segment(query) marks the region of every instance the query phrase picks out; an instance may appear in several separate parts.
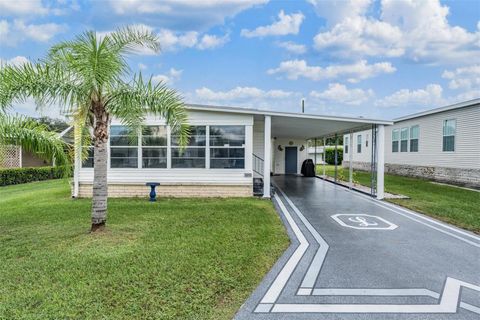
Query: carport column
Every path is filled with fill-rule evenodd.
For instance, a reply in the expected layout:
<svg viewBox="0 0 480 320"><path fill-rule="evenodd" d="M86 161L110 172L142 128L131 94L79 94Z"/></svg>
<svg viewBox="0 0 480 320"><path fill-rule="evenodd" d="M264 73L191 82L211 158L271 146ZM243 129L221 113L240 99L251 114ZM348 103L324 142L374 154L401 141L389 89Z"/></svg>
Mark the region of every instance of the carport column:
<svg viewBox="0 0 480 320"><path fill-rule="evenodd" d="M271 148L271 116L267 115L266 114L264 124L264 168L263 181L264 185L263 190L263 198L270 198L270 183L271 161L271 153L272 155Z"/></svg>
<svg viewBox="0 0 480 320"><path fill-rule="evenodd" d="M378 125L377 128L376 140L377 148L377 199L384 199L384 168L385 162L384 158L385 150L385 130L384 125Z"/></svg>
<svg viewBox="0 0 480 320"><path fill-rule="evenodd" d="M353 133L350 129L348 150L349 152L349 188L352 189L353 185L353 143Z"/></svg>

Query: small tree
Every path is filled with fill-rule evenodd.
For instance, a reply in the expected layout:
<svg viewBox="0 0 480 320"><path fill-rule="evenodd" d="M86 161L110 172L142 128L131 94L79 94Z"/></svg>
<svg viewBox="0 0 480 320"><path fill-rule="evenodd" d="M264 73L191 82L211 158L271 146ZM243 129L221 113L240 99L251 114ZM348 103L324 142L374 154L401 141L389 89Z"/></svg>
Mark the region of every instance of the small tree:
<svg viewBox="0 0 480 320"><path fill-rule="evenodd" d="M62 105L63 111L72 115L76 129L75 142L77 151L88 132L93 132L92 137L94 145L94 168L91 231L104 230L107 218L107 144L109 133L109 127L112 117L116 117L133 132L138 132L147 114L154 114L164 117L173 130L180 135L181 144L185 144L188 136L187 114L182 100L176 91L166 87L164 83L153 84L151 80L144 81L141 74L133 76L133 80L129 82L123 80L131 74L125 56L135 52L140 46L159 52L160 46L157 36L145 29L126 27L101 37L95 31L89 31L77 36L74 40L61 42L51 48L46 58L37 64L28 63L21 66L7 66L0 70L0 108L4 109L14 102L23 101L28 97L34 97L39 104L44 106L53 104Z"/></svg>

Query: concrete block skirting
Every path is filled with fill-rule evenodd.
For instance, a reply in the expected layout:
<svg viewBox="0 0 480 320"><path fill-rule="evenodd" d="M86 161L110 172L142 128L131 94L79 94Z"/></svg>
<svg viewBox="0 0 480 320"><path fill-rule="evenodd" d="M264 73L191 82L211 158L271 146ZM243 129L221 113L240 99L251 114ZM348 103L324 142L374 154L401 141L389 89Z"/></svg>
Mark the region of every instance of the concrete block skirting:
<svg viewBox="0 0 480 320"><path fill-rule="evenodd" d="M421 178L440 182L476 188L480 188L480 169L471 169L453 168L441 167L421 166L417 166L401 164L397 164L385 163L385 172L397 175ZM370 171L370 163L364 162L353 162L353 168L357 170ZM348 161L344 161L342 164L343 167L348 167L349 165Z"/></svg>
<svg viewBox="0 0 480 320"><path fill-rule="evenodd" d="M166 185L161 185L156 188L157 197L176 197L180 198L193 197L248 197L253 196L253 185L218 185L196 184L164 184ZM108 193L109 197L117 198L122 197L149 197L150 187L146 186L143 184L109 184L108 189ZM81 183L79 187L79 193L78 197L92 197L92 184L83 184Z"/></svg>

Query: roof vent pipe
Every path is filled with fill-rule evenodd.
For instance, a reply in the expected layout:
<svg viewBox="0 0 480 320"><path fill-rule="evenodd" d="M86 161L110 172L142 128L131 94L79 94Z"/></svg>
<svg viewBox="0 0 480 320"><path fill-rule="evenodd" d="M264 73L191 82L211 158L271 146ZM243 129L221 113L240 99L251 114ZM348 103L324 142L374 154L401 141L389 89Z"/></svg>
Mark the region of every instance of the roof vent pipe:
<svg viewBox="0 0 480 320"><path fill-rule="evenodd" d="M302 113L304 113L305 109L304 111L305 103L305 99L302 98L302 102L301 100L302 104Z"/></svg>

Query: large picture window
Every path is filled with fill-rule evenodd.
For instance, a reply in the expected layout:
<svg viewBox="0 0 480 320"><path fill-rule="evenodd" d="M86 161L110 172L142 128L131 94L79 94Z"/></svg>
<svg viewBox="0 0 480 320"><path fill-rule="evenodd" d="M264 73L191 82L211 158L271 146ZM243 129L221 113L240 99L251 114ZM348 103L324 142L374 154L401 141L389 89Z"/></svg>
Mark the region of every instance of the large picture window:
<svg viewBox="0 0 480 320"><path fill-rule="evenodd" d="M167 168L167 126L147 126L143 128L142 135L142 168Z"/></svg>
<svg viewBox="0 0 480 320"><path fill-rule="evenodd" d="M138 138L135 133L131 133L127 127L123 126L111 126L110 133L110 168L138 168Z"/></svg>
<svg viewBox="0 0 480 320"><path fill-rule="evenodd" d="M392 132L392 152L398 152L399 150L399 130L397 129L393 129Z"/></svg>
<svg viewBox="0 0 480 320"><path fill-rule="evenodd" d="M179 146L179 137L176 135L172 135L171 140L171 164L172 168L206 168L206 161L205 157L206 153L206 126L192 126L190 129L190 138L186 148L182 149Z"/></svg>
<svg viewBox="0 0 480 320"><path fill-rule="evenodd" d="M245 126L210 126L209 134L210 152L210 168L232 168L239 169L245 167Z"/></svg>
<svg viewBox="0 0 480 320"><path fill-rule="evenodd" d="M448 119L450 120L445 120L443 124L443 151L455 151L455 142L456 124L456 120L454 119Z"/></svg>
<svg viewBox="0 0 480 320"><path fill-rule="evenodd" d="M418 152L419 140L419 126L417 125L410 127L410 152Z"/></svg>
<svg viewBox="0 0 480 320"><path fill-rule="evenodd" d="M403 128L401 129L400 138L401 138L400 145L400 152L408 152L408 128Z"/></svg>

